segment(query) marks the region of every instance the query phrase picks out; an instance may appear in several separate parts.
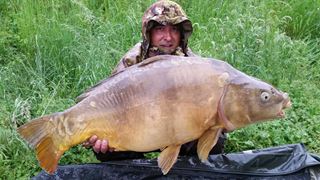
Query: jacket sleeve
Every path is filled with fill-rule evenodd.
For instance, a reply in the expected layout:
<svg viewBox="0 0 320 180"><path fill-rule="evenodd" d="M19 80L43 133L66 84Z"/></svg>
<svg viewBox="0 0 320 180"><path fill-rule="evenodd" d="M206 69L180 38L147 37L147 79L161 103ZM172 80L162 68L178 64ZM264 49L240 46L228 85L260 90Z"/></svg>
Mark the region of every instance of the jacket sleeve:
<svg viewBox="0 0 320 180"><path fill-rule="evenodd" d="M121 71L130 66L138 63L141 62L141 42L139 42L124 55L120 60L117 65L112 72L112 74L114 74Z"/></svg>

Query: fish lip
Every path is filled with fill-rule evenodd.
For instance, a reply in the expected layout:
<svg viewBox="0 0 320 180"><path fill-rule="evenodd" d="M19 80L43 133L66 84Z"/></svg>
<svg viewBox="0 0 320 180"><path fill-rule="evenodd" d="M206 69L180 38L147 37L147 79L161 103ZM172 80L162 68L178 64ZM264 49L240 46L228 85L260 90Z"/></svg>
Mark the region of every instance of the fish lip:
<svg viewBox="0 0 320 180"><path fill-rule="evenodd" d="M284 103L284 108L290 108L292 105L291 101L289 100L291 99L287 99Z"/></svg>
<svg viewBox="0 0 320 180"><path fill-rule="evenodd" d="M288 108L290 108L292 104L290 99L288 93L283 93L282 96L284 100L283 101L283 109Z"/></svg>
<svg viewBox="0 0 320 180"><path fill-rule="evenodd" d="M285 109L289 108L293 105L292 104L289 98L286 98L283 103L283 106L281 110L277 113L277 117L280 118L284 118L286 114L284 110Z"/></svg>
<svg viewBox="0 0 320 180"><path fill-rule="evenodd" d="M277 115L278 118L284 118L286 113L282 110L284 109L280 110L280 111Z"/></svg>

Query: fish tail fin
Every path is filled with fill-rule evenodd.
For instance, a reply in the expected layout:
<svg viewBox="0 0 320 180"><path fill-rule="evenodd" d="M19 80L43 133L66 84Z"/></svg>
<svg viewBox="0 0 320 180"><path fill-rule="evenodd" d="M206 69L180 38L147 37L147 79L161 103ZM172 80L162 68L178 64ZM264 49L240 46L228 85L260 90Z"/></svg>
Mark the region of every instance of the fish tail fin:
<svg viewBox="0 0 320 180"><path fill-rule="evenodd" d="M26 140L32 147L36 149L37 158L41 167L49 173L53 174L57 168L59 160L66 149L61 146L55 142L59 142L58 136L53 130L55 129L52 120L57 118L56 117L60 115L58 113L52 115L44 116L33 120L29 122L18 128L18 132L22 138Z"/></svg>

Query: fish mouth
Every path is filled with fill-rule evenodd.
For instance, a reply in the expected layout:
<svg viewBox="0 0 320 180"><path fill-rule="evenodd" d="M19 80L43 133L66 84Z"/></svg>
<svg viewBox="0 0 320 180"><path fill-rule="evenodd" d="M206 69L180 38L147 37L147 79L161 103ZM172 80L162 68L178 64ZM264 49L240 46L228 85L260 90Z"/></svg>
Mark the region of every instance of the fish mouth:
<svg viewBox="0 0 320 180"><path fill-rule="evenodd" d="M285 117L285 113L282 109L277 115L278 118L284 118Z"/></svg>
<svg viewBox="0 0 320 180"><path fill-rule="evenodd" d="M289 98L288 97L287 92L286 94L285 92L284 97L286 97L283 103L282 109L280 111L277 115L277 117L281 118L285 117L285 113L286 114L284 110L285 109L287 109L291 107L292 105L292 104Z"/></svg>

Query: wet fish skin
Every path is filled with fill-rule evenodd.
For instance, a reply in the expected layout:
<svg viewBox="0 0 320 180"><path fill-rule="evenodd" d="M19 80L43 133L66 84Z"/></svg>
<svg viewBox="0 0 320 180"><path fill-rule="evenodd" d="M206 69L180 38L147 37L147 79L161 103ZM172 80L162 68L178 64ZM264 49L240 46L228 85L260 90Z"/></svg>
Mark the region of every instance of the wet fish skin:
<svg viewBox="0 0 320 180"><path fill-rule="evenodd" d="M97 135L101 139L108 139L109 145L119 151L134 151L145 152L159 149L163 149L158 159L159 166L164 174L168 172L176 160L180 150L181 145L192 140L199 139L197 149L199 158L203 161L207 159L209 152L216 142L222 130L232 131L253 123L269 119L284 117L283 109L290 107L290 100L287 94L279 91L270 85L257 79L247 75L235 69L225 62L207 58L170 56L166 55L147 59L141 63L130 67L123 71L103 81L80 96L77 104L62 112L56 113L35 119L18 128L19 133L36 151L40 166L51 174L57 169L58 162L64 152L73 146L83 142L93 135Z"/></svg>

